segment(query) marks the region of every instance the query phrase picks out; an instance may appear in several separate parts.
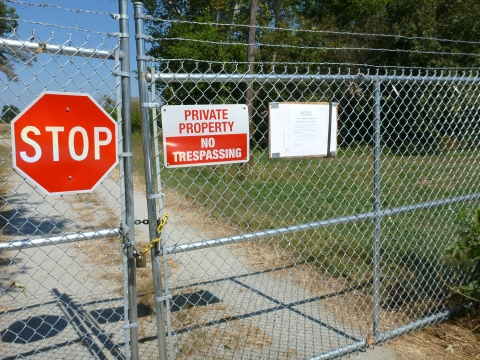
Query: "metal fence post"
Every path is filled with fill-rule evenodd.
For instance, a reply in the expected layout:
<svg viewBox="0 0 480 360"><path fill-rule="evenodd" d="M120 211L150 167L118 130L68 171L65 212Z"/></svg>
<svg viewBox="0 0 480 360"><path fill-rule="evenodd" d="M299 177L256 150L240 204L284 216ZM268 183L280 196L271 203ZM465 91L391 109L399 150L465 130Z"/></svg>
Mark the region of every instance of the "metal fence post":
<svg viewBox="0 0 480 360"><path fill-rule="evenodd" d="M158 193L162 193L162 185L160 173L160 166L159 135L160 137L159 130L157 112L157 107L152 108L153 129L155 152L154 150L155 162L155 166L156 170L155 173L157 184L157 189ZM167 254L166 237L165 232L160 233L162 237L161 244L161 251L163 255L164 282L164 293L170 295L169 286ZM168 343L170 355L170 359L173 359L172 329L171 326L171 299L167 298L165 302L166 308L166 319L167 325ZM157 103L155 83L154 80L151 84L151 101ZM159 196L158 200L159 212L159 216L163 217L164 213L163 198ZM151 68L151 78L155 78L155 69ZM161 99L159 99L159 106L161 106Z"/></svg>
<svg viewBox="0 0 480 360"><path fill-rule="evenodd" d="M151 132L148 97L148 87L146 79L146 66L144 24L144 7L142 2L134 2L135 14L135 23L138 79L141 114L145 174L150 241L157 238L156 197L157 198L154 187L154 170L152 157ZM154 293L159 352L159 359L163 360L167 360L167 346L165 333L164 304L165 299L162 288L161 279L161 270L159 258L160 252L159 242L151 250L152 273L154 288Z"/></svg>
<svg viewBox="0 0 480 360"><path fill-rule="evenodd" d="M122 87L123 148L123 162L125 194L125 215L126 222L123 226L124 234L124 241L133 246L127 246L128 289L129 305L129 310L130 350L132 359L139 359L138 338L138 325L137 302L136 279L136 264L133 252L133 247L135 244L134 221L133 169L132 160L131 108L130 64L130 58L129 39L128 32L129 28L128 21L128 4L127 0L119 0L120 26L121 66L120 72Z"/></svg>
<svg viewBox="0 0 480 360"><path fill-rule="evenodd" d="M381 163L380 159L381 151L381 88L380 90L381 82L375 78L374 83L374 147L373 151L374 157L374 220L374 306L373 317L374 315L373 328L374 336L378 337L380 333L380 265L381 257L380 253L381 243L380 244L381 230L380 226L381 218L380 212L381 210L381 205L380 201L381 191L380 183L381 179L380 169Z"/></svg>
<svg viewBox="0 0 480 360"><path fill-rule="evenodd" d="M126 360L130 360L130 334L127 330L129 325L129 319L127 315L129 311L128 273L128 258L127 254L128 250L125 239L122 239L122 254L123 276L124 312L124 320L125 352ZM119 164L120 178L121 210L121 222L122 226L127 223L125 208L126 210L125 197L125 176L124 161L120 161ZM123 124L122 113L122 100L121 81L121 77L117 76L115 81L116 89L116 111L117 121L119 124ZM115 52L115 71L120 71L120 47ZM119 126L119 137L120 141L119 146L119 152L124 154L123 147L123 131L122 126Z"/></svg>

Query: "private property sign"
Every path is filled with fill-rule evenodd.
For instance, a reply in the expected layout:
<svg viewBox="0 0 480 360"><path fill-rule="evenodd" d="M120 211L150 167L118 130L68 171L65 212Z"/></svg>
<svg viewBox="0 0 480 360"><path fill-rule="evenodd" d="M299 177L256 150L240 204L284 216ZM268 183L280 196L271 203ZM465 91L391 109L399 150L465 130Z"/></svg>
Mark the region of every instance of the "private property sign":
<svg viewBox="0 0 480 360"><path fill-rule="evenodd" d="M206 105L162 106L162 125L165 160L166 167L200 166L247 162L249 158L249 125L248 110L246 105L236 104L238 105Z"/></svg>
<svg viewBox="0 0 480 360"><path fill-rule="evenodd" d="M92 191L108 174L118 164L117 137L117 124L89 94L53 92L44 92L12 121L12 147L13 167L31 182L41 188L48 194L80 193Z"/></svg>

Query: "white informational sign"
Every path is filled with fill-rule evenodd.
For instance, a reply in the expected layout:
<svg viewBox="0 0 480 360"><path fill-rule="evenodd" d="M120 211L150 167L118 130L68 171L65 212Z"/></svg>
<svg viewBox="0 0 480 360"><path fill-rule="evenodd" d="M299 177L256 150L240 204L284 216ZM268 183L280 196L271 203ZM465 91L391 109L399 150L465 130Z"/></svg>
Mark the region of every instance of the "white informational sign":
<svg viewBox="0 0 480 360"><path fill-rule="evenodd" d="M338 112L336 103L269 103L269 158L297 157L322 157L335 156L337 151L337 120Z"/></svg>
<svg viewBox="0 0 480 360"><path fill-rule="evenodd" d="M177 105L163 106L161 110L165 160L165 167L200 166L247 162L249 158L249 124L248 109L246 105L236 104L224 104L222 105Z"/></svg>

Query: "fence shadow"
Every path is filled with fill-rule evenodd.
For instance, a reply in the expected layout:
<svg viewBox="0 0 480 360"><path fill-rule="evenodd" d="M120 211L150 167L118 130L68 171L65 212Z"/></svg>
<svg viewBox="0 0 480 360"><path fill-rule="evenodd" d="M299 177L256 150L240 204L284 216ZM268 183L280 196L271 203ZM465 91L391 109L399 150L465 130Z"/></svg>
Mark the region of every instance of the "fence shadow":
<svg viewBox="0 0 480 360"><path fill-rule="evenodd" d="M48 236L60 234L70 225L69 221L59 215L57 216L53 215L46 217L39 214L33 213L34 209L43 203L40 201L25 201L29 194L18 194L11 197L0 196L0 203L4 210L0 212L0 233L4 235L17 236Z"/></svg>
<svg viewBox="0 0 480 360"><path fill-rule="evenodd" d="M3 342L22 344L25 344L49 338L55 336L63 331L68 325L67 320L63 317L51 315L44 315L40 316L34 316L24 320L20 320L13 323L6 329L0 332L0 336Z"/></svg>
<svg viewBox="0 0 480 360"><path fill-rule="evenodd" d="M93 311L86 311L85 306L93 304L77 304L70 296L53 288L51 292L56 299L48 304L55 304L59 309L62 315L43 315L33 316L13 322L0 332L0 337L4 343L19 344L26 345L23 352L11 357L2 357L2 359L15 359L19 357L28 357L41 354L47 355L50 351L64 347L81 344L89 352L91 357L97 359L109 359L111 354L117 359L124 359L123 348L124 343L111 338L117 334L107 334L101 325L117 323L123 320L123 307L108 307ZM50 338L50 342L41 347L43 341ZM71 331L72 327L76 336L71 339ZM69 336L61 335L68 329ZM41 307L37 306L36 312L40 312ZM32 347L28 347L30 343L35 343ZM53 337L57 340L52 344ZM102 343L102 348L97 344ZM93 303L101 303L101 300Z"/></svg>

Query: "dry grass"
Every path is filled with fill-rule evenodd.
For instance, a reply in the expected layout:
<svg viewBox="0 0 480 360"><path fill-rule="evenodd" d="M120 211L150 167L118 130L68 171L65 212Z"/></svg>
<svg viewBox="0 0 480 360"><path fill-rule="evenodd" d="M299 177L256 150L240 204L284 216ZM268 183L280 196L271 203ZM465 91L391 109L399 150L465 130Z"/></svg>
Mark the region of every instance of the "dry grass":
<svg viewBox="0 0 480 360"><path fill-rule="evenodd" d="M123 271L122 267L123 259L122 253L120 245L121 239L111 237L106 239L85 241L86 242L80 242L76 245L81 252L85 254L85 261L98 265L103 269L109 267L108 273L103 273L99 275L103 278L114 279L121 288L123 281ZM153 286L151 268L148 264L150 260L149 254L147 254L147 268L136 268L137 292L141 303L148 306L152 309L154 308L152 293ZM169 268L174 268L179 266L178 261L170 257L167 261ZM138 242L136 247L140 250L144 248L147 244L146 242ZM118 295L123 294L123 290L119 287ZM161 265L163 262L163 256L159 257Z"/></svg>
<svg viewBox="0 0 480 360"><path fill-rule="evenodd" d="M408 334L404 336L388 342L388 347L394 350L400 360L441 360L460 359L465 360L472 359L480 359L480 309L450 320L443 323L439 323L416 332Z"/></svg>
<svg viewBox="0 0 480 360"><path fill-rule="evenodd" d="M207 332L201 328L196 328L186 333L179 336L174 348L175 358L180 359L200 358L207 359L218 359L221 353L223 358L233 358L234 352L240 352L248 349L252 350L271 345L273 339L260 328L251 324L245 324L240 321L230 321L230 322L214 327L212 331Z"/></svg>
<svg viewBox="0 0 480 360"><path fill-rule="evenodd" d="M2 123L0 123L0 132L5 133L9 131L10 131L11 127L10 124Z"/></svg>

